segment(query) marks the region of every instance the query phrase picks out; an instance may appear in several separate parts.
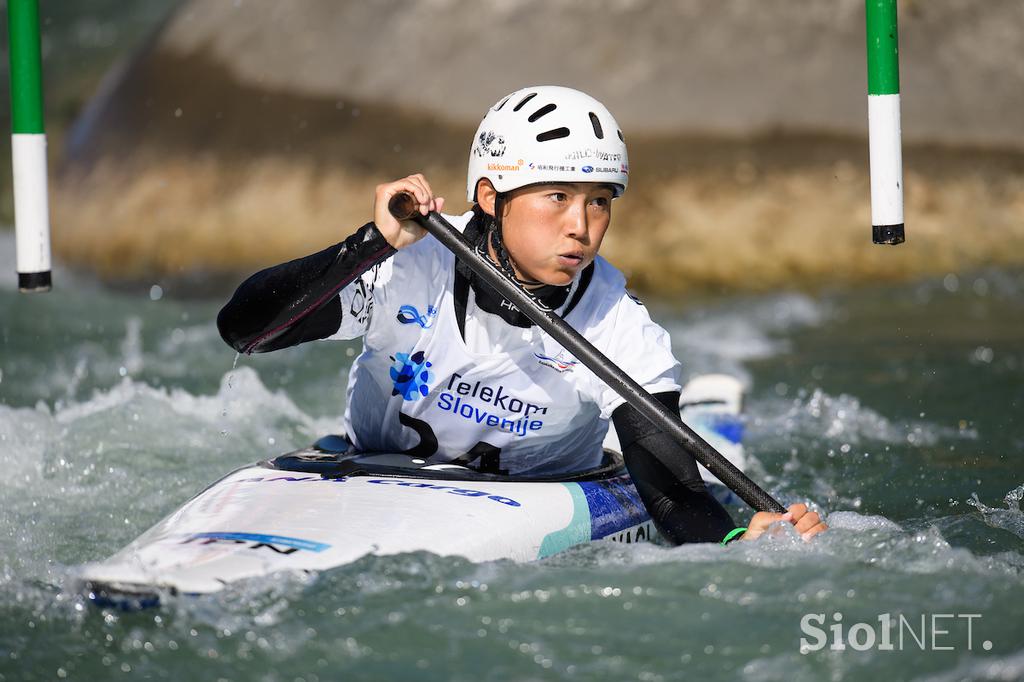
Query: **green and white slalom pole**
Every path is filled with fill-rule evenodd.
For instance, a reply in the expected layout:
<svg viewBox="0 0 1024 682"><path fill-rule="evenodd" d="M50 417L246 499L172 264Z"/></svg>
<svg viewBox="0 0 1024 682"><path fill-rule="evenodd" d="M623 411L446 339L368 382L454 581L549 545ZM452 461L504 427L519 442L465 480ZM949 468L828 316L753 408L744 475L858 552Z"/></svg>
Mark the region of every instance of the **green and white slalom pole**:
<svg viewBox="0 0 1024 682"><path fill-rule="evenodd" d="M44 128L38 0L7 0L12 118L12 149L18 285L22 292L49 291L51 287L51 263L46 144Z"/></svg>
<svg viewBox="0 0 1024 682"><path fill-rule="evenodd" d="M905 241L902 163L898 43L896 0L865 0L866 8L869 121L870 175L873 243L894 245Z"/></svg>

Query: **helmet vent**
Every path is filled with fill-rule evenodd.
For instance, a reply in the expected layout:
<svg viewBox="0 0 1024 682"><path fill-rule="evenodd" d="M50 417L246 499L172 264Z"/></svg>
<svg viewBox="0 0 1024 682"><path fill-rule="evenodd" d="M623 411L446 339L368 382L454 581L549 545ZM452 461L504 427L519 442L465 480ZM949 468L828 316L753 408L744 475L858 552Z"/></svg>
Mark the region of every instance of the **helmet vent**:
<svg viewBox="0 0 1024 682"><path fill-rule="evenodd" d="M529 116L528 120L531 124L547 114L553 111L557 108L557 105L553 103L548 103L550 104L545 105L539 109Z"/></svg>
<svg viewBox="0 0 1024 682"><path fill-rule="evenodd" d="M510 95L506 97L497 105L494 110L496 111L500 111L505 105L509 100L512 96Z"/></svg>
<svg viewBox="0 0 1024 682"><path fill-rule="evenodd" d="M624 136L621 130L619 130L617 131L620 141L624 142Z"/></svg>
<svg viewBox="0 0 1024 682"><path fill-rule="evenodd" d="M517 112L528 102L535 97L537 93L531 93L526 96L514 107L513 111Z"/></svg>
<svg viewBox="0 0 1024 682"><path fill-rule="evenodd" d="M591 121L595 135L597 139L603 139L604 136L602 127L598 118L595 113L589 112L590 121Z"/></svg>
<svg viewBox="0 0 1024 682"><path fill-rule="evenodd" d="M551 130L538 134L536 138L538 142L543 142L568 137L570 134L570 130L564 126L556 129Z"/></svg>

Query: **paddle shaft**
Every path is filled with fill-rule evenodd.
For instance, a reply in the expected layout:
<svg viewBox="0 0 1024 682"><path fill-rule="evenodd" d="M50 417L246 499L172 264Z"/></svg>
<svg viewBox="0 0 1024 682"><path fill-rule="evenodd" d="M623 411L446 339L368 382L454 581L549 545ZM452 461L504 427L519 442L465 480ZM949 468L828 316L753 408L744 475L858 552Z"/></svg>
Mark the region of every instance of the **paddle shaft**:
<svg viewBox="0 0 1024 682"><path fill-rule="evenodd" d="M389 203L389 210L396 219L415 221L448 248L479 277L503 296L587 367L626 401L654 424L683 444L692 456L755 510L784 513L786 509L679 419L679 415L665 407L553 311L541 303L518 284L514 282L489 258L481 256L461 233L435 211L422 216L413 197L405 192L394 195Z"/></svg>

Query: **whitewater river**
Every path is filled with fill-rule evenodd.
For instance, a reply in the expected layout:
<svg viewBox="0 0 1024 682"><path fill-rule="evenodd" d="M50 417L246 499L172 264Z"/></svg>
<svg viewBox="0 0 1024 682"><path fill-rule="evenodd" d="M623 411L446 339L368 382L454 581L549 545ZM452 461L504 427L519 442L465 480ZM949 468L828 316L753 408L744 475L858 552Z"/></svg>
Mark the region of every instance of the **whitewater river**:
<svg viewBox="0 0 1024 682"><path fill-rule="evenodd" d="M593 544L536 564L485 563L421 553L386 558L370 557L318 576L286 576L240 584L213 598L172 598L160 609L129 613L94 608L76 590L76 566L108 556L226 471L336 432L344 397L343 376L358 346L321 343L270 355L239 358L219 340L213 322L220 301L176 301L157 288L132 294L111 292L86 279L58 271L54 293L25 297L14 292L10 240L3 236L0 307L0 680L196 679L201 680L530 680L1014 680L1024 678L1024 518L1019 505L1024 486L1024 273L988 271L852 292L799 293L648 303L669 330L687 372L732 372L748 384L746 440L754 477L785 502L809 499L825 514L834 530L808 544L789 532L727 547Z"/></svg>

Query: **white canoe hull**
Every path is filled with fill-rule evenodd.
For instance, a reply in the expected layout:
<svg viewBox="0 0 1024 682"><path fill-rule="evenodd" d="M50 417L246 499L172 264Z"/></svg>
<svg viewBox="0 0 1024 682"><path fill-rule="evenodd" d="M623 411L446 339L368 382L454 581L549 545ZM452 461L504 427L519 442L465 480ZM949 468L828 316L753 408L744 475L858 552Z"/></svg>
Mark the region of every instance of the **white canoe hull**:
<svg viewBox="0 0 1024 682"><path fill-rule="evenodd" d="M481 480L456 472L445 479L423 479L416 469L385 475L363 474L332 478L256 465L239 469L216 482L108 560L83 567L82 577L95 595L149 594L161 590L180 593L215 593L230 582L282 571L319 571L347 564L368 554L385 555L419 551L461 556L476 561L503 559L526 561L544 558L578 544L604 539L630 542L651 539L656 532L628 476L623 473L591 482L517 482ZM736 427L739 396L730 403L704 401L699 408L683 410L684 419L740 468L744 461ZM732 494L707 474L711 489L722 502L736 501ZM717 388L719 394L740 389L727 382Z"/></svg>

